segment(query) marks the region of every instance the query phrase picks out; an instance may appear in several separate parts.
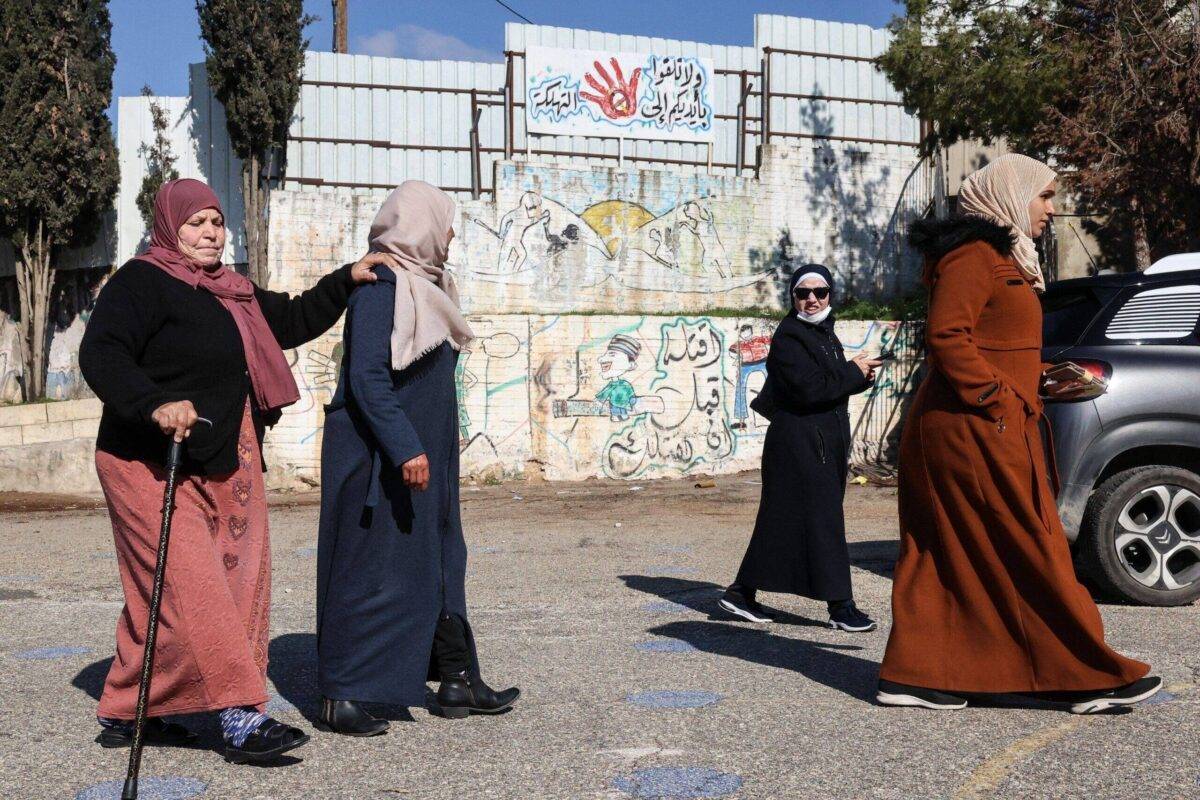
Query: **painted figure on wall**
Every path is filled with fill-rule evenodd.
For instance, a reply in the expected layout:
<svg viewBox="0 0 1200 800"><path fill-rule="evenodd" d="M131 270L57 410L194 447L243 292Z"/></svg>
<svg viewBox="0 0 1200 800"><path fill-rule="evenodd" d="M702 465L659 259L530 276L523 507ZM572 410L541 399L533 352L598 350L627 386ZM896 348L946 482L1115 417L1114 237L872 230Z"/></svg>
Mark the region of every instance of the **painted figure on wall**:
<svg viewBox="0 0 1200 800"><path fill-rule="evenodd" d="M608 382L596 394L593 401L576 399L556 400L553 404L553 413L556 418L606 416L615 421L624 421L633 416L648 413L662 413L665 407L662 398L654 395L639 395L628 377L635 371L642 348L642 343L634 337L624 334L616 334L609 341L605 350L598 359L599 377Z"/></svg>
<svg viewBox="0 0 1200 800"><path fill-rule="evenodd" d="M549 229L550 211L543 208L542 197L538 192L528 191L522 195L518 207L505 214L501 221L498 234L502 241L498 268L503 272L517 272L525 268L531 251L544 255L549 249Z"/></svg>
<svg viewBox="0 0 1200 800"><path fill-rule="evenodd" d="M713 213L709 208L694 201L690 201L684 205L683 212L684 220L679 223L680 228L688 230L698 241L701 252L699 261L704 272L714 271L722 278L731 277L730 263L717 231Z"/></svg>
<svg viewBox="0 0 1200 800"><path fill-rule="evenodd" d="M625 420L630 416L636 396L633 385L623 377L634 369L642 346L636 339L626 335L619 334L611 339L605 352L599 359L600 376L609 382L596 396L597 401L607 405L609 414L613 420Z"/></svg>
<svg viewBox="0 0 1200 800"><path fill-rule="evenodd" d="M738 367L738 375L734 400L734 422L729 426L735 430L746 430L751 417L748 394L751 376L760 376L756 386L760 389L766 379L767 371L766 363L770 345L770 335L755 335L752 324L744 323L739 326L739 340L728 349L735 357Z"/></svg>

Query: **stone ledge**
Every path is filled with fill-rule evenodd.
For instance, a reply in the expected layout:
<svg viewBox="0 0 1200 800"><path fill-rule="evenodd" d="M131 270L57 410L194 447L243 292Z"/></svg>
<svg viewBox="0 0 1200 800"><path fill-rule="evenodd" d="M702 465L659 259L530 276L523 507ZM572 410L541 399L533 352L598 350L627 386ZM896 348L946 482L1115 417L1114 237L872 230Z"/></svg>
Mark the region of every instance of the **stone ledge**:
<svg viewBox="0 0 1200 800"><path fill-rule="evenodd" d="M78 400L64 401L46 404L46 411L49 422L71 421L78 420L99 420L102 412L102 402L97 398L87 398Z"/></svg>
<svg viewBox="0 0 1200 800"><path fill-rule="evenodd" d="M0 407L0 428L44 424L48 422L48 414L47 409L50 403L33 403Z"/></svg>

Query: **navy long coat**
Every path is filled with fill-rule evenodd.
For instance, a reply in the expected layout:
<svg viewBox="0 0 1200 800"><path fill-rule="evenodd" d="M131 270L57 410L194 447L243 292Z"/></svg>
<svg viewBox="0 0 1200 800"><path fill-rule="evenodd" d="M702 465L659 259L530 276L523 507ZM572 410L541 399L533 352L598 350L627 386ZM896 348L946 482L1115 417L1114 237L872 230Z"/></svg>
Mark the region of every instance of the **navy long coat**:
<svg viewBox="0 0 1200 800"><path fill-rule="evenodd" d="M767 361L768 379L751 407L770 420L762 456L762 494L755 528L736 579L739 584L766 591L796 594L820 600L847 600L852 598L849 557L845 532L843 504L850 452L851 432L847 407L849 397L870 387L859 367L846 360L841 342L835 334L832 314L817 326L800 321L793 311L783 318L774 335Z"/></svg>
<svg viewBox="0 0 1200 800"><path fill-rule="evenodd" d="M359 287L350 297L344 335L344 354L339 385L326 413L322 451L322 488L317 571L317 625L318 681L321 693L329 698L412 706L424 704L435 630L441 611L466 618L465 579L467 556L459 510L458 416L454 374L458 353L446 342L399 373L391 368L389 349L397 278L389 268L377 267L378 282ZM426 491L414 491L403 485L401 465L424 452L430 462L430 482Z"/></svg>

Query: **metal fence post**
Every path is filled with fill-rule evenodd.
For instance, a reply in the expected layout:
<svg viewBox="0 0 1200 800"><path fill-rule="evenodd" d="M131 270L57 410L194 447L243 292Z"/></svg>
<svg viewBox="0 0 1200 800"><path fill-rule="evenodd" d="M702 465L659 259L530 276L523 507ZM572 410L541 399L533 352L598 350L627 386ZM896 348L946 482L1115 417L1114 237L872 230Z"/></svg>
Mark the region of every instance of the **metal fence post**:
<svg viewBox="0 0 1200 800"><path fill-rule="evenodd" d="M737 134L735 168L735 174L741 176L745 161L746 111L748 85L748 75L746 70L742 70L740 74L740 97L737 109Z"/></svg>
<svg viewBox="0 0 1200 800"><path fill-rule="evenodd" d="M514 120L513 116L514 106L514 52L505 50L506 64L506 78L504 96L505 131L504 138L504 156L507 161L512 159L514 147Z"/></svg>
<svg viewBox="0 0 1200 800"><path fill-rule="evenodd" d="M471 193L473 199L478 199L481 191L481 168L480 161L479 124L481 109L478 104L477 92L471 89L470 98L470 111L471 117L470 140L471 175Z"/></svg>
<svg viewBox="0 0 1200 800"><path fill-rule="evenodd" d="M761 70L762 75L761 100L761 143L764 149L769 142L771 129L770 122L771 94L770 73L772 48L764 46Z"/></svg>

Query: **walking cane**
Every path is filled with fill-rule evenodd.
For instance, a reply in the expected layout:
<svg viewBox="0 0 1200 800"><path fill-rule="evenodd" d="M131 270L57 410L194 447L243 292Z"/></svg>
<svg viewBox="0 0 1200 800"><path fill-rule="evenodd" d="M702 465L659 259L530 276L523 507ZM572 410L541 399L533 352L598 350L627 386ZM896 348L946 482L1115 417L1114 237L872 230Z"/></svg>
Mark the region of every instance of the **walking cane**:
<svg viewBox="0 0 1200 800"><path fill-rule="evenodd" d="M169 448L166 465L167 474L162 513L162 518L153 585L150 602L146 637L129 762L121 800L136 800L138 793L138 780L144 740L144 732L151 682L156 640L164 582L172 515L175 507L177 473L181 462L183 443L172 438ZM211 427L212 421L200 417L197 422L204 422Z"/></svg>

